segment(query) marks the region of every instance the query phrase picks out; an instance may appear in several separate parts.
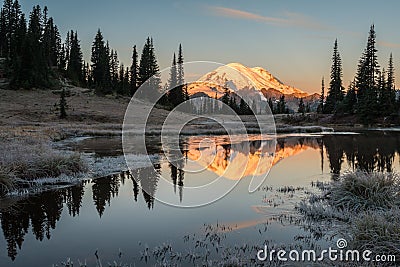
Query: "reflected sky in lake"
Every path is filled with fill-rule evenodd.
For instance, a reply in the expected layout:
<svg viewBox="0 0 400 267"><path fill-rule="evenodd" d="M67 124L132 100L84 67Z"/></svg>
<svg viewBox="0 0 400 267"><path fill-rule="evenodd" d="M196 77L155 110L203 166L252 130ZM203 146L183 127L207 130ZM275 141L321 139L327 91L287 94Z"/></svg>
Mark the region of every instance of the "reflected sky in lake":
<svg viewBox="0 0 400 267"><path fill-rule="evenodd" d="M266 157L273 165L267 179L258 191L252 194L248 194L249 177L242 178L232 192L212 205L193 209L174 208L158 202L152 197L164 194L183 202L192 197L185 193L185 186L201 184L218 176L232 164L233 168L225 181L232 182L236 171L243 173L239 158L231 158L232 153L240 154L241 141L234 143L227 143L223 136L212 138L212 145L199 146L203 137L186 137L182 139L181 153L188 158L173 164L161 156L154 163L154 168L142 168L112 176L83 182L76 186L43 193L29 198L1 200L0 266L29 266L33 261L38 266L47 266L64 261L69 257L94 263L94 252L98 249L105 260L117 259L119 247L126 254L125 261L139 264L139 241L152 247L168 241L178 248L185 249L183 238L186 234L199 232L203 224L225 223L233 228L229 232L231 244L251 242L262 244L267 238L282 243L289 243L303 231L299 228L270 221L274 215L293 212L294 204L304 197L304 192L296 192L292 195L280 194L277 189L288 186L310 188L311 182L335 179L341 172L358 169L385 171L399 171L400 134L394 133L368 132L356 135L298 135L278 136L275 158ZM121 153L119 138L83 139L72 147L75 149L101 156L115 156ZM262 156L265 142L254 137L250 142L249 158ZM192 158L206 167L206 175L184 171ZM263 169L252 168L252 163L243 170L245 174L263 173ZM168 179L171 186L160 188L159 179ZM161 147L154 141L151 148L154 153L161 153ZM265 223L270 223L266 232L261 232ZM212 163L208 168L206 163Z"/></svg>

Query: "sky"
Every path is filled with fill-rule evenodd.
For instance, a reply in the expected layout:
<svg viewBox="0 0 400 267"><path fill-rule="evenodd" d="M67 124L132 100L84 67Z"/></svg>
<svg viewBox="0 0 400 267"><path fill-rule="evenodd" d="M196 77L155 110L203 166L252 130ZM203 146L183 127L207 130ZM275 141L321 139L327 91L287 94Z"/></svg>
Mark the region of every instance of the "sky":
<svg viewBox="0 0 400 267"><path fill-rule="evenodd" d="M333 44L337 37L343 64L343 82L346 87L353 78L356 71L358 61L365 47L370 26L374 23L377 36L378 59L381 67L387 67L389 56L392 51L396 69L397 85L400 86L400 33L398 29L400 22L400 0L375 1L369 0L338 0L334 1L320 0L250 0L246 1L218 0L206 0L202 1L182 0L171 1L161 0L155 1L119 0L114 1L104 0L20 0L23 10L28 14L34 5L48 6L50 15L54 18L64 39L68 30L77 30L82 47L85 59L90 61L90 48L98 27L102 30L105 39L109 40L111 47L117 50L121 61L127 66L131 63L132 46L137 45L140 52L148 35L153 37L159 64L161 69L171 66L172 54L177 51L180 42L183 46L185 61L212 61L225 64L233 62L239 62L250 67L260 66L266 69L286 84L297 87L308 93L320 92L322 76L329 80Z"/></svg>

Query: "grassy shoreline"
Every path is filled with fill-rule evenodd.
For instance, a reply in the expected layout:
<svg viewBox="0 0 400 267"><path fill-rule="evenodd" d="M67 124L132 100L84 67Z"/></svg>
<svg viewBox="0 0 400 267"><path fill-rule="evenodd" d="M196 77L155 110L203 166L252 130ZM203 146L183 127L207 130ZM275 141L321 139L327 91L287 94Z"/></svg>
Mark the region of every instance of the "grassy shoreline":
<svg viewBox="0 0 400 267"><path fill-rule="evenodd" d="M79 154L57 151L52 147L50 142L42 139L27 137L21 137L17 138L0 138L0 196L3 196L15 190L32 186L36 182L42 179L50 181L60 180L61 177L72 177L87 171L87 166Z"/></svg>
<svg viewBox="0 0 400 267"><path fill-rule="evenodd" d="M360 251L370 250L376 255L395 255L396 259L400 259L400 178L397 174L376 172L372 173L368 173L360 171L355 171L341 176L337 181L333 181L328 184L318 184L321 194L312 194L304 201L298 204L296 208L304 217L311 229L315 230L322 225L337 226L335 231L337 235L344 235L349 242L349 249L356 249Z"/></svg>

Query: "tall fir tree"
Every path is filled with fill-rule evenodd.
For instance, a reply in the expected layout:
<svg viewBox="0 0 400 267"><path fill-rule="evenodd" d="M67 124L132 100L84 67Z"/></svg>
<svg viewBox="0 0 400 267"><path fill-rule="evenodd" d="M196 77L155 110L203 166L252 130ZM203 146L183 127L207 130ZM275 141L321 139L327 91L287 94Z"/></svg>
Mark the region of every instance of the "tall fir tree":
<svg viewBox="0 0 400 267"><path fill-rule="evenodd" d="M22 13L20 4L19 4L18 0L12 1L14 0L5 0L2 7L0 17L1 21L0 22L0 57L4 57L9 59L15 55L15 34L19 24Z"/></svg>
<svg viewBox="0 0 400 267"><path fill-rule="evenodd" d="M334 50L332 58L331 77L330 84L324 108L324 113L336 113L339 103L343 100L344 95L344 91L342 83L342 64L340 54L338 50L338 43L336 38L334 45Z"/></svg>
<svg viewBox="0 0 400 267"><path fill-rule="evenodd" d="M395 82L394 71L395 71L393 63L393 57L391 52L389 59L387 74L387 79L383 81L381 81L381 87L380 85L381 91L379 101L379 105L381 110L381 114L385 116L396 113L396 103Z"/></svg>
<svg viewBox="0 0 400 267"><path fill-rule="evenodd" d="M347 91L346 95L343 102L343 111L344 113L353 114L355 111L357 103L356 87L356 83L354 79L350 84Z"/></svg>
<svg viewBox="0 0 400 267"><path fill-rule="evenodd" d="M17 28L15 31L14 48L15 55L13 55L11 61L9 62L11 66L10 70L14 71L14 75L10 75L12 76L16 76L15 72L21 70L22 68L22 60L21 55L23 54L24 50L24 46L27 33L27 23L24 14L21 14Z"/></svg>
<svg viewBox="0 0 400 267"><path fill-rule="evenodd" d="M15 88L50 87L50 71L47 59L46 58L42 43L43 31L43 23L42 25L43 18L40 6L33 6L33 8L29 18L29 24L23 46L24 48L20 56L20 64L18 64L19 68L14 70L14 74L10 83L11 87Z"/></svg>
<svg viewBox="0 0 400 267"><path fill-rule="evenodd" d="M72 82L76 85L82 85L83 81L82 71L83 67L83 56L80 45L80 41L78 40L78 36L77 32L73 32L71 29L69 36L69 46L68 59L68 63L66 71L67 78L71 79Z"/></svg>
<svg viewBox="0 0 400 267"><path fill-rule="evenodd" d="M319 102L317 110L317 113L323 113L325 97L325 86L324 77L322 77L321 86L321 93Z"/></svg>
<svg viewBox="0 0 400 267"><path fill-rule="evenodd" d="M136 45L134 45L133 48L132 58L132 62L130 70L130 95L133 96L136 92L138 88L139 82L139 72L138 55Z"/></svg>
<svg viewBox="0 0 400 267"><path fill-rule="evenodd" d="M60 34L57 27L54 23L53 17L48 18L48 11L46 6L43 15L43 33L42 42L44 54L48 65L50 68L58 66L61 49L61 39Z"/></svg>
<svg viewBox="0 0 400 267"><path fill-rule="evenodd" d="M370 28L367 44L367 46L359 62L359 63L356 75L356 86L357 98L358 102L357 104L356 111L360 118L363 123L372 123L375 117L379 116L378 95L377 96L378 86L377 82L379 74L379 65L377 59L376 39L376 35L374 26L373 24Z"/></svg>
<svg viewBox="0 0 400 267"><path fill-rule="evenodd" d="M288 107L286 105L285 95L283 94L280 98L278 103L277 106L276 110L276 114L281 114L288 113Z"/></svg>
<svg viewBox="0 0 400 267"><path fill-rule="evenodd" d="M169 84L169 88L171 89L169 92L169 102L175 107L184 102L187 98L185 93L184 76L183 59L184 61L182 47L180 44L178 52L178 58L176 62L176 58L175 53L174 53L170 76Z"/></svg>
<svg viewBox="0 0 400 267"><path fill-rule="evenodd" d="M298 113L304 114L306 111L304 102L303 98L300 98L298 109Z"/></svg>
<svg viewBox="0 0 400 267"><path fill-rule="evenodd" d="M125 69L122 65L122 74L121 71L118 56L118 52L115 50L111 49L110 56L110 71L111 87L113 91L117 91L117 93L122 94L121 88L118 88L121 86L120 79L124 80L124 73Z"/></svg>
<svg viewBox="0 0 400 267"><path fill-rule="evenodd" d="M68 107L66 99L66 95L65 88L63 88L60 95L59 108L59 118L61 119L65 119L67 116L67 112L65 111L69 108Z"/></svg>
<svg viewBox="0 0 400 267"><path fill-rule="evenodd" d="M119 66L116 67L119 68L113 76L112 79L113 81L114 79L116 80L112 82L115 83L115 89L117 93L117 94L122 95L124 94L126 89L125 86L126 86L125 79L125 68L123 63Z"/></svg>
<svg viewBox="0 0 400 267"><path fill-rule="evenodd" d="M170 71L170 76L168 82L168 92L164 92L168 94L168 102L172 104L175 108L179 103L179 88L177 88L178 84L178 79L177 66L176 55L174 52L173 57L173 59Z"/></svg>
<svg viewBox="0 0 400 267"><path fill-rule="evenodd" d="M239 106L239 115L251 115L252 113L251 109L250 108L246 102L243 98L241 98Z"/></svg>
<svg viewBox="0 0 400 267"><path fill-rule="evenodd" d="M274 114L275 112L275 110L272 98L269 98L268 101L268 105L271 113ZM269 114L269 113L270 112L266 113Z"/></svg>
<svg viewBox="0 0 400 267"><path fill-rule="evenodd" d="M152 38L148 37L142 51L141 58L139 66L139 82L141 86L145 83L145 87L141 92L141 97L146 99L153 100L158 99L160 93L161 85L161 78L158 64L157 59L155 54L155 50Z"/></svg>
<svg viewBox="0 0 400 267"><path fill-rule="evenodd" d="M177 67L177 83L179 88L178 97L178 101L177 101L179 104L183 102L189 98L188 91L187 93L187 88L185 84L184 71L184 59L182 46L183 45L179 44L178 52Z"/></svg>
<svg viewBox="0 0 400 267"><path fill-rule="evenodd" d="M94 85L97 94L106 94L111 92L110 83L110 52L108 42L105 44L104 38L100 29L99 28L92 46L92 53L91 57L92 67L92 81Z"/></svg>

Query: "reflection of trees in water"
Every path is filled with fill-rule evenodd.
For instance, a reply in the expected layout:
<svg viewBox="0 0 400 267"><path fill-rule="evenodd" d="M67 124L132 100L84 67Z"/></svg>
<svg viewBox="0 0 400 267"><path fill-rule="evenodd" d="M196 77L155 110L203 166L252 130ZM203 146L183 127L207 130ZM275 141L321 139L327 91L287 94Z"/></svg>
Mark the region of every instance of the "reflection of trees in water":
<svg viewBox="0 0 400 267"><path fill-rule="evenodd" d="M133 183L133 189L134 199L136 203L138 199L139 190L139 186L135 179L133 177L131 173L128 173L128 174L131 179Z"/></svg>
<svg viewBox="0 0 400 267"><path fill-rule="evenodd" d="M179 159L179 160L172 162L169 163L170 172L172 181L174 186L174 191L176 194L176 188L178 184L179 190L180 201L182 202L183 198L184 174L185 176L185 174L183 170L185 164L183 159Z"/></svg>
<svg viewBox="0 0 400 267"><path fill-rule="evenodd" d="M64 203L66 203L70 215L74 217L78 215L79 215L83 196L84 194L84 187L82 186L75 186L73 187L67 188L64 197Z"/></svg>
<svg viewBox="0 0 400 267"><path fill-rule="evenodd" d="M97 211L100 217L104 214L105 208L107 204L110 205L112 198L118 196L120 184L121 180L120 179L121 175L113 175L113 176L101 178L94 180L92 188L93 196L93 200Z"/></svg>
<svg viewBox="0 0 400 267"><path fill-rule="evenodd" d="M75 186L42 193L32 197L18 201L13 207L0 211L0 217L1 225L5 239L7 243L8 255L12 260L16 259L18 252L21 248L30 227L33 234L37 240L42 241L45 237L50 240L52 230L56 229L56 224L60 220L64 205L67 209L70 216L74 217L79 216L85 189L86 182L82 182L82 184ZM121 184L125 183L127 179L131 179L133 183L134 200L137 201L139 190L139 185L127 171L121 174L97 179L92 181L93 200L100 217L104 214L106 204L110 205L112 198L118 196L119 189ZM145 177L152 176L152 172L148 173L145 171L138 174L148 191L149 190L152 179L145 181ZM153 207L155 198L144 192L143 195L149 207ZM150 192L155 193L156 184Z"/></svg>
<svg viewBox="0 0 400 267"><path fill-rule="evenodd" d="M60 219L63 208L63 204L67 205L70 216L77 216L82 203L83 191L83 185L79 185L74 187L62 189L56 191L46 192L30 198L19 201L15 206L15 208L10 208L0 212L0 216L1 224L4 236L7 242L8 255L13 261L16 258L18 249L21 249L24 238L31 226L32 232L36 239L42 241L45 237L50 240L51 236L51 230L56 229L56 224Z"/></svg>
<svg viewBox="0 0 400 267"><path fill-rule="evenodd" d="M345 136L337 135L329 135L322 137L294 137L278 138L276 150L305 146L320 150L321 156L321 168L323 169L324 150L329 160L331 171L335 178L340 172L345 159L353 169L360 169L368 171L393 171L394 157L399 151L400 144L398 134L377 134L369 134ZM75 186L45 193L26 199L18 201L15 208L4 210L0 212L1 227L7 244L9 257L14 261L24 241L26 235L30 229L37 240L50 239L51 234L60 218L65 204L70 216L79 216L86 183ZM135 170L131 173L127 172L92 181L93 200L100 217L104 214L106 204L110 205L112 198L118 196L120 185L132 180L133 186L133 197L136 202L141 191L149 209L154 208L154 198L156 193L162 165L156 161L153 167L144 168ZM174 164L170 164L171 176L174 186L179 188L179 197L182 202L185 173L183 171L185 163L184 158L178 158ZM232 151L239 149L229 144L223 144L224 160L229 160ZM252 154L256 153L261 145L261 141L251 141L248 145Z"/></svg>
<svg viewBox="0 0 400 267"><path fill-rule="evenodd" d="M154 208L154 199L157 189L160 174L161 166L159 163L154 163L153 167L148 167L137 169L132 172L132 176L134 183L134 193L135 195L135 183L140 184L142 193L145 201L149 209ZM134 198L137 199L137 194Z"/></svg>
<svg viewBox="0 0 400 267"><path fill-rule="evenodd" d="M2 212L0 215L1 220L1 224L3 231L4 236L7 243L8 255L13 261L15 260L18 252L17 249L21 249L24 238L28 231L30 223L30 217L28 212L22 211L21 212L12 210L13 211Z"/></svg>
<svg viewBox="0 0 400 267"><path fill-rule="evenodd" d="M7 243L8 254L12 261L16 259L18 252L21 248L30 227L33 234L37 240L41 241L45 238L50 239L52 230L56 229L56 224L60 220L64 205L67 209L70 216L74 217L79 216L85 190L84 186L88 183L84 182L82 184L75 186L42 193L32 197L18 201L14 206L16 208L9 208L1 211L0 214L1 225L5 239ZM133 184L133 195L136 202L140 191L138 180L142 189L142 193L149 209L154 207L154 196L156 192L160 168L160 164L155 164L155 170L151 168L138 169L135 173L131 174L127 172L107 177L97 179L92 181L92 191L94 204L101 218L104 213L106 205L110 205L112 198L118 196L120 186L130 179ZM178 185L183 185L183 173L178 173Z"/></svg>
<svg viewBox="0 0 400 267"><path fill-rule="evenodd" d="M343 147L339 138L336 138L339 136L328 135L323 138L323 142L326 148L327 152L327 156L329 160L332 175L332 179L337 179L340 174L341 169L343 161L344 151L343 152Z"/></svg>
<svg viewBox="0 0 400 267"><path fill-rule="evenodd" d="M318 138L317 140L320 153L321 165L321 173L325 172L324 171L324 144L322 138Z"/></svg>
<svg viewBox="0 0 400 267"><path fill-rule="evenodd" d="M371 133L356 135L326 135L322 137L290 137L278 138L276 152L288 148L293 148L298 145L312 147L319 150L321 155L321 169L323 172L325 152L329 162L329 166L332 174L332 178L336 179L342 170L343 163L346 161L353 170L359 169L370 172L373 171L393 171L393 164L396 153L399 153L399 134Z"/></svg>
<svg viewBox="0 0 400 267"><path fill-rule="evenodd" d="M180 200L182 203L183 197L183 192L184 180L185 174L183 168L184 170L185 164L185 160L187 160L187 144L181 139L179 139L179 149L172 149L169 151L165 151L169 156L168 155L169 160L168 164L170 171L170 176L173 184L174 190L175 195L176 193L176 189L178 185L178 187Z"/></svg>
<svg viewBox="0 0 400 267"><path fill-rule="evenodd" d="M372 133L367 134L346 136L325 136L323 139L327 152L330 163L331 170L333 174L339 174L341 170L341 165L345 155L345 158L353 170L360 169L368 172L377 171L385 171L389 172L393 171L393 164L396 153L399 153L399 140L398 135L394 134Z"/></svg>

